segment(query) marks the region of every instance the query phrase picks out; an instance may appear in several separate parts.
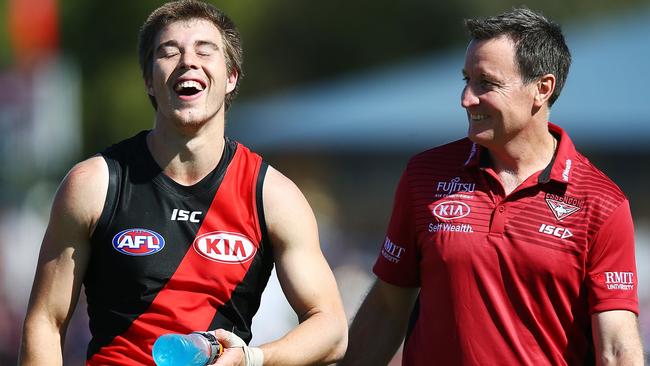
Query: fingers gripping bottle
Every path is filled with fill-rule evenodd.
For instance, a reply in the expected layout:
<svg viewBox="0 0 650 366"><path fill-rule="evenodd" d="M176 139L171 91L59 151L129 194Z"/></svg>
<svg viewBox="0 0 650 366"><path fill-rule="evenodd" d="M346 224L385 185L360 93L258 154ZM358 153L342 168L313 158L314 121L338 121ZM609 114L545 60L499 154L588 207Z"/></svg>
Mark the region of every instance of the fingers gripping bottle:
<svg viewBox="0 0 650 366"><path fill-rule="evenodd" d="M152 355L157 366L203 366L212 364L223 352L223 347L212 333L206 332L194 332L189 334L165 334L161 336L155 341L152 351Z"/></svg>

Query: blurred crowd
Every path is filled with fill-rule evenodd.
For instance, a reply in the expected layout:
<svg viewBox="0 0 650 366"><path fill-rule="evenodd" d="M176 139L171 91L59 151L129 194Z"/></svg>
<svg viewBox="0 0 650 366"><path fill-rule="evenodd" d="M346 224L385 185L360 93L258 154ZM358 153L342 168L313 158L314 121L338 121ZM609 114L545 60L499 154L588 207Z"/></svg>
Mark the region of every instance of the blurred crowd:
<svg viewBox="0 0 650 366"><path fill-rule="evenodd" d="M34 211L28 207L13 209L5 207L0 212L0 322L0 365L16 364L22 325L32 282L41 239L45 230L47 211ZM305 191L316 212L323 250L334 271L343 300L347 316L351 320L374 277L371 272L383 232L342 232L336 209L332 209L336 202L323 191L307 186ZM253 344L258 344L275 338L287 331L298 321L283 295L274 274L263 296L260 310L253 322ZM647 221L639 219L636 226L640 305L641 309L640 325L647 350L650 346L650 286L646 286L650 279L650 226ZM65 350L65 365L84 364L86 347L89 339L85 301L82 293L78 307L69 325ZM399 353L392 364L399 364ZM43 208L50 205L48 201L42 203Z"/></svg>

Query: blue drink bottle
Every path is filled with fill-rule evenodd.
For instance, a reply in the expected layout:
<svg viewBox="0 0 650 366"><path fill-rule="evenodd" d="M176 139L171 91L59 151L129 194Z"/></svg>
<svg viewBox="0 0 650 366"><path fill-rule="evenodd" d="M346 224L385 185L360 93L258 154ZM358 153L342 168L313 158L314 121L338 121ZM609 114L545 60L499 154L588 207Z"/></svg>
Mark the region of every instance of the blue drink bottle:
<svg viewBox="0 0 650 366"><path fill-rule="evenodd" d="M223 347L212 333L204 332L194 332L189 334L165 334L159 337L155 342L152 351L152 355L157 366L203 366L212 364L223 351Z"/></svg>

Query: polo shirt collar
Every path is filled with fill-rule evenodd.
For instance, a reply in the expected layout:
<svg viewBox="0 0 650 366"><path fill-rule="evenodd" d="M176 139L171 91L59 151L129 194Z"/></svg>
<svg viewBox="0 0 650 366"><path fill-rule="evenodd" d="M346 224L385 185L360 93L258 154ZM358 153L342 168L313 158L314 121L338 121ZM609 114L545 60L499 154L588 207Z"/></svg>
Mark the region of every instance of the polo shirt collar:
<svg viewBox="0 0 650 366"><path fill-rule="evenodd" d="M558 145L554 156L549 164L540 174L538 178L538 183L543 184L552 180L560 183L567 184L571 184L572 171L575 166L575 160L577 152L573 143L564 130L555 124L548 122L548 129L558 141ZM464 166L469 167L476 167L487 166L489 163L489 156L487 149L475 143L474 142Z"/></svg>

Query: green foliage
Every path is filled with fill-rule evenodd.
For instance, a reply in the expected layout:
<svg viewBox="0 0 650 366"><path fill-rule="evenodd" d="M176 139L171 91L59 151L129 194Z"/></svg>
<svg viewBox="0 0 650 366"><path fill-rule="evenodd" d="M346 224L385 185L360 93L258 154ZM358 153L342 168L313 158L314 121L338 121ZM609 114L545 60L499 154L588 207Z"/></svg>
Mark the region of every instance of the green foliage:
<svg viewBox="0 0 650 366"><path fill-rule="evenodd" d="M111 144L130 136L144 129L149 129L153 127L153 110L146 93L144 84L140 77L140 72L136 57L128 57L112 59L104 64L102 68L95 71L91 78L86 78L85 87L83 94L83 112L85 124L84 135L86 141L90 141L88 154L98 151Z"/></svg>
<svg viewBox="0 0 650 366"><path fill-rule="evenodd" d="M463 0L452 2L435 2L428 0L391 1L387 0L357 1L230 0L212 2L231 16L239 26L244 42L244 77L239 99L268 94L312 81L325 80L344 73L354 73L369 67L388 64L462 44L467 40L462 24L463 18L490 15L522 4L511 0ZM137 63L137 32L147 15L163 2L150 0L126 1L96 1L68 0L60 2L63 31L63 45L65 52L74 56L81 65L84 85L83 114L86 153L91 153L136 131L151 126L153 111L145 94ZM526 4L563 24L576 18L597 16L646 3L642 0L609 1L605 0L569 0L552 2L540 0L531 0Z"/></svg>
<svg viewBox="0 0 650 366"><path fill-rule="evenodd" d="M12 56L9 38L8 25L8 4L7 0L2 0L0 3L0 67L9 64Z"/></svg>

